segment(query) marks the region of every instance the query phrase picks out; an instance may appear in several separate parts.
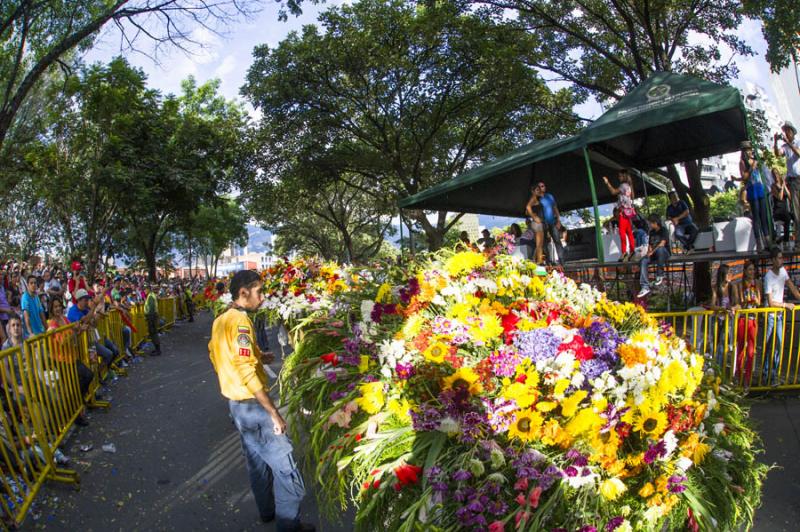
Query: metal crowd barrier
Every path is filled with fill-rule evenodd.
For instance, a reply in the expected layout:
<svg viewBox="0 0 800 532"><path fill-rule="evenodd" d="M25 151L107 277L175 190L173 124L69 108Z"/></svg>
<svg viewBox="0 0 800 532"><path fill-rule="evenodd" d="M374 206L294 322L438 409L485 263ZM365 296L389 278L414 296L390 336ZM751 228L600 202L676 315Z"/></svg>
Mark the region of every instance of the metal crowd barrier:
<svg viewBox="0 0 800 532"><path fill-rule="evenodd" d="M708 362L716 366L723 381L748 390L759 391L778 389L800 389L800 348L798 344L798 309L790 310L775 308L742 309L735 312L719 312L707 310L650 314L656 318L667 323L697 351L705 356Z"/></svg>
<svg viewBox="0 0 800 532"><path fill-rule="evenodd" d="M112 310L97 322L97 332L72 324L26 339L22 346L0 351L0 528L7 529L21 525L43 483L48 480L74 484L80 483L75 470L57 467L58 448L85 407L108 407L110 403L95 399L102 376L96 344L107 338L119 348L120 358L125 354L122 317L117 310ZM131 337L133 347L148 336L141 304L131 309L131 320L136 330ZM159 310L170 327L175 321L174 299L159 300ZM118 359L112 362L113 370L121 372L115 365ZM81 378L85 389L81 390Z"/></svg>

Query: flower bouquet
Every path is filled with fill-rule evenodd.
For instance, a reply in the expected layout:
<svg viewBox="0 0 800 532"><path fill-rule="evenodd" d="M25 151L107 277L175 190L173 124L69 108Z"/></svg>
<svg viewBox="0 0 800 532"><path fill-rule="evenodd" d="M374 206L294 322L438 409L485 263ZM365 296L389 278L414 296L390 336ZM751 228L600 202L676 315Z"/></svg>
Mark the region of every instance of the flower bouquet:
<svg viewBox="0 0 800 532"><path fill-rule="evenodd" d="M469 250L461 253L443 252L405 271L380 272L362 277L356 288L330 292L328 311L303 325L304 335L284 369L281 388L298 441L305 439L307 464L320 486L320 501L331 514L351 503L356 507L356 526L362 530L449 530L530 531L738 530L751 524L767 468L755 460L761 445L747 423L747 413L684 341L634 305L613 302L587 285L579 286L558 272L542 278L532 263L501 255L490 257Z"/></svg>

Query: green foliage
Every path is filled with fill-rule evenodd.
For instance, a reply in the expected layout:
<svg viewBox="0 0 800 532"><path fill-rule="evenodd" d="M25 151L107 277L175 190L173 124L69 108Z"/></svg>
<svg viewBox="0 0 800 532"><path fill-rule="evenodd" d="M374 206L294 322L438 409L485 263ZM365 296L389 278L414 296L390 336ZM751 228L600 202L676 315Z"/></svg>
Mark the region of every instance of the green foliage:
<svg viewBox="0 0 800 532"><path fill-rule="evenodd" d="M782 69L791 65L792 61L797 62L800 48L800 13L794 0L744 0L743 5L745 13L752 18L760 19L762 23L762 31L768 46L766 58L773 72L778 72Z"/></svg>
<svg viewBox="0 0 800 532"><path fill-rule="evenodd" d="M26 0L3 0L0 4L0 112L0 155L8 155L4 143L14 128L25 128L30 117L20 113L41 81L52 75L54 67L58 66L68 73L75 67L74 60L78 53L90 48L96 35L108 22L113 22L125 47L132 50L139 50L142 44L186 46L194 30L200 27L210 30L219 29L239 16L251 14L256 0L221 0L213 2L197 2L193 0L173 0L166 2L147 0L48 0L33 2ZM18 176L12 173L4 173L8 189L14 185ZM287 7L294 13L299 10L299 1L291 0Z"/></svg>
<svg viewBox="0 0 800 532"><path fill-rule="evenodd" d="M739 208L738 201L738 189L735 189L718 193L710 197L710 207L711 217L713 221L722 220L728 220L736 216Z"/></svg>
<svg viewBox="0 0 800 532"><path fill-rule="evenodd" d="M386 205L455 176L475 165L533 138L546 138L575 127L572 92L564 89L553 93L527 63L536 53L537 38L531 34L509 31L505 25L494 21L488 12L454 1L417 5L396 0L368 0L332 8L320 15L319 26L310 25L290 35L276 47L257 46L243 93L263 115L259 140L265 169L298 156L303 162L303 171L315 166L326 180L342 181L361 190L372 201ZM427 235L430 247L439 247L447 227L446 212L431 221L421 212L408 213Z"/></svg>

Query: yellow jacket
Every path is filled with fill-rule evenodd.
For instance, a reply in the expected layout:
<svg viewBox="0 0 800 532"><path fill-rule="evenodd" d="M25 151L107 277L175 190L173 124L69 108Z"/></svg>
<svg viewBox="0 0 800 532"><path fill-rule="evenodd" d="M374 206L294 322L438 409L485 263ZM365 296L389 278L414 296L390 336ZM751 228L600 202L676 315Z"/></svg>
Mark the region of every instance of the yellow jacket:
<svg viewBox="0 0 800 532"><path fill-rule="evenodd" d="M246 312L231 308L215 319L209 344L210 359L218 376L222 395L233 400L251 399L258 390L266 390L268 380L260 359L260 353L253 332L253 326Z"/></svg>

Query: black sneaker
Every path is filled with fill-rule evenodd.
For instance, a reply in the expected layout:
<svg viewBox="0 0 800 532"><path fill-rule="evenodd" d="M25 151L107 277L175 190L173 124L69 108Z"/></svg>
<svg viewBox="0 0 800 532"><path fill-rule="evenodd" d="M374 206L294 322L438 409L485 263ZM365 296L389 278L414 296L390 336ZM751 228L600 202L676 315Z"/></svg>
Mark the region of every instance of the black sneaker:
<svg viewBox="0 0 800 532"><path fill-rule="evenodd" d="M275 520L275 514L270 515L272 516L261 516L260 519L263 523L269 523Z"/></svg>
<svg viewBox="0 0 800 532"><path fill-rule="evenodd" d="M161 356L162 354L160 350L157 350L150 353L150 356Z"/></svg>

